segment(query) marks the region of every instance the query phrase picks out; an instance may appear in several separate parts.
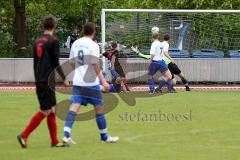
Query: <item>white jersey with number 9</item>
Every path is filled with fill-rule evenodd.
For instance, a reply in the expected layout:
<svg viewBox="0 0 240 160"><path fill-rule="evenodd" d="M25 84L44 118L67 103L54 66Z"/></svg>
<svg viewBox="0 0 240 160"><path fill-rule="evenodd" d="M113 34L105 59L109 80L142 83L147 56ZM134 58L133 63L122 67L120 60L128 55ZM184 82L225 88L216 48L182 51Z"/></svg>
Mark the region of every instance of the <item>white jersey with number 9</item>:
<svg viewBox="0 0 240 160"><path fill-rule="evenodd" d="M76 59L75 63L76 62L77 63L74 71L73 84L75 86L94 86L99 85L99 79L96 74L94 69L92 66L93 62L92 64L89 64L89 62L85 62L85 59L98 59L100 56L100 50L98 44L92 40L93 39L87 37L83 37L75 41L72 46L69 59Z"/></svg>

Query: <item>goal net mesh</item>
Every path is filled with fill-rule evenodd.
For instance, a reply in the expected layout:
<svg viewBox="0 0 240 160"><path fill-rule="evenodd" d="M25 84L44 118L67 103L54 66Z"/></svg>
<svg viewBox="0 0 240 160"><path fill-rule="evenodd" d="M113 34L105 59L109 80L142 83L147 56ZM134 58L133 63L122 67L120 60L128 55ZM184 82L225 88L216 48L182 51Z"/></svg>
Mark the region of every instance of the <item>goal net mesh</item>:
<svg viewBox="0 0 240 160"><path fill-rule="evenodd" d="M159 27L160 31L160 39L162 40L164 34L169 34L171 38L170 44L170 48L177 48L191 51L197 49L209 49L220 50L225 52L229 50L236 50L240 49L240 18L239 14L233 13L166 13L128 12L106 12L106 41L116 41L121 44L127 46L133 45L137 45L141 48L146 49L150 49L151 39L151 28L155 26Z"/></svg>
<svg viewBox="0 0 240 160"><path fill-rule="evenodd" d="M160 39L162 42L164 34L170 34L170 49L187 50L191 57L194 50L215 50L224 52L226 57L228 57L228 50L240 50L240 13L175 13L171 12L167 13L159 12L115 12L107 11L105 14L105 42L116 41L120 44L118 49L124 54L128 56L127 60L123 58L122 64L128 80L135 83L146 83L148 80L147 73L147 69L149 65L149 61L147 60L136 58L137 56L130 49L131 46L138 46L141 52L145 54L149 54L152 39L151 32L152 27L157 26L160 31ZM185 60L176 62L189 81L213 81L211 80L212 73L218 72L219 68L215 68L215 72L209 72L214 70L207 65L203 67L200 65L193 65L200 61L194 60L195 62ZM209 64L208 61L203 60L200 64ZM158 80L159 74L156 79L156 82ZM195 73L199 71L199 74ZM181 80L177 78L178 81Z"/></svg>

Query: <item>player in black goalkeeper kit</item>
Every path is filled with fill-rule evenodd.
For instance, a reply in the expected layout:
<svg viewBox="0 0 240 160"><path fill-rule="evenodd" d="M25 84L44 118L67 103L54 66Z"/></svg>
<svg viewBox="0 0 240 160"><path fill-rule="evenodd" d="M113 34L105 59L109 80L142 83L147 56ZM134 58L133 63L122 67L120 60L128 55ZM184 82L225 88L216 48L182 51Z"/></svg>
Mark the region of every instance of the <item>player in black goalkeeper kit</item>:
<svg viewBox="0 0 240 160"><path fill-rule="evenodd" d="M62 70L59 66L59 40L52 35L56 27L57 23L54 16L46 16L43 21L43 26L45 30L41 36L36 39L33 48L34 48L33 52L34 62L34 73L35 77L36 91L40 106L40 111L35 114L26 128L17 138L22 147L25 148L27 147L27 141L28 137L32 131L38 127L42 120L46 117L51 140L51 147L62 147L66 145L59 142L57 136L57 130L55 110L56 103L55 90L55 75L50 80L51 88L48 83L50 75L54 72L55 68L59 68L57 70L62 79L65 80L65 77Z"/></svg>

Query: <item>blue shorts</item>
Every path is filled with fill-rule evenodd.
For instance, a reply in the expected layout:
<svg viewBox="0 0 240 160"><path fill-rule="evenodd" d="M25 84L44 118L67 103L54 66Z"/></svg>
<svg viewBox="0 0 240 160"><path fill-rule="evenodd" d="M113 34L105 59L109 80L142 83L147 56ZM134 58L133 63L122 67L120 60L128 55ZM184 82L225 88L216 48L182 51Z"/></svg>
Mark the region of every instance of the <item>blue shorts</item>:
<svg viewBox="0 0 240 160"><path fill-rule="evenodd" d="M110 84L110 88L109 92L111 93L115 93L116 92L115 88L113 84Z"/></svg>
<svg viewBox="0 0 240 160"><path fill-rule="evenodd" d="M160 71L162 74L166 72L168 69L168 67L164 61L164 60L160 61L152 61L148 69L148 75L152 76L156 74L156 72Z"/></svg>
<svg viewBox="0 0 240 160"><path fill-rule="evenodd" d="M100 89L100 85L95 85L97 86L88 86L84 87L80 86L73 86L72 91L71 103L75 103L80 104L86 106L89 104L92 104L94 106L98 106L103 105L103 101L104 102L102 97L102 93Z"/></svg>

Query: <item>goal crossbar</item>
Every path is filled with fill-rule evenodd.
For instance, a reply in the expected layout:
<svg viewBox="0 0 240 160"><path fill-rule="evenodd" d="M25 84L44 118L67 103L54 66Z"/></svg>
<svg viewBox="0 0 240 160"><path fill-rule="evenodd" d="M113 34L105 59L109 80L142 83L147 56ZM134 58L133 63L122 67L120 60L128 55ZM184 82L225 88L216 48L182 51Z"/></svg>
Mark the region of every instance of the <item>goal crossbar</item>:
<svg viewBox="0 0 240 160"><path fill-rule="evenodd" d="M167 12L170 13L240 13L240 10L196 10L192 9L188 10L184 9L176 9L178 10L170 9L102 9L102 12L152 12L167 13Z"/></svg>

